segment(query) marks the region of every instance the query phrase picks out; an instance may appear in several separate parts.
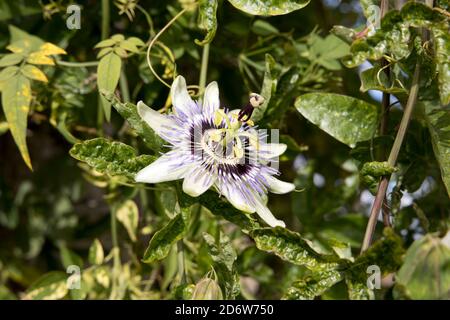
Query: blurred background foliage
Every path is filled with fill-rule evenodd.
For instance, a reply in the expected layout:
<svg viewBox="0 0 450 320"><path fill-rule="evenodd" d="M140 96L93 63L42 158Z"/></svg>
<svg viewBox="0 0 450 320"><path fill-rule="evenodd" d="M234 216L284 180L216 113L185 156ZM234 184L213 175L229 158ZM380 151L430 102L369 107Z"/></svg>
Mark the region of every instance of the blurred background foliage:
<svg viewBox="0 0 450 320"><path fill-rule="evenodd" d="M367 8L381 1L286 1L297 9L287 14L270 16L270 7L259 6L268 16L248 13L246 1L200 1L200 7L191 0L44 1L0 0L0 86L4 113L0 115L0 299L200 299L204 298L285 299L447 299L450 293L449 178L450 118L448 106L449 77L448 1L435 1L433 14L420 7L384 18L380 32L367 36ZM178 184L134 185L131 178L134 169L152 158L139 158L134 168L124 167L125 159L159 154L161 143L127 112L139 99L156 109L167 107L169 90L149 69L146 57L147 45L164 26L183 9L187 10L157 40L150 54L156 73L169 83L179 73L191 84L198 85L205 43L210 41L207 81L218 80L222 106L238 108L246 104L249 92L261 92L268 101L263 112L253 115L261 128L279 128L288 149L281 160L282 178L295 183L299 191L288 195L270 195L269 207L293 231L261 228L258 222L218 200L216 194L207 194L197 201L179 193ZM422 65L419 98L388 190L386 204L392 227L383 230L381 219L374 233L375 243L365 254L358 257L379 177L372 168L365 174L363 164L385 160L394 140L407 99L416 63ZM377 264L384 276L380 290L368 290L366 266ZM67 7L73 4L81 5L81 30L66 29ZM388 124L383 132L376 132L383 118L381 91L392 93ZM17 116L17 128L6 114L25 101L30 110ZM30 88L31 94L18 101L8 94L11 86ZM419 27L425 27L435 35L434 46L421 43ZM81 287L69 290L66 282L77 283L71 265L81 267ZM410 38L395 39L389 30L396 27L410 30ZM22 53L23 40L35 46L26 56L6 56ZM391 73L386 81L380 71L387 56ZM373 52L380 41L388 41L386 52ZM390 13L400 8L404 1L390 1ZM98 95L101 88L115 93L117 98ZM407 54L392 49L405 40ZM217 5L217 20L211 12L210 2ZM13 69L17 57L22 69ZM435 58L438 43L444 46ZM388 278L396 273L396 285ZM92 155L95 148L105 153ZM123 143L112 146L111 139ZM353 114L359 106L363 112Z"/></svg>

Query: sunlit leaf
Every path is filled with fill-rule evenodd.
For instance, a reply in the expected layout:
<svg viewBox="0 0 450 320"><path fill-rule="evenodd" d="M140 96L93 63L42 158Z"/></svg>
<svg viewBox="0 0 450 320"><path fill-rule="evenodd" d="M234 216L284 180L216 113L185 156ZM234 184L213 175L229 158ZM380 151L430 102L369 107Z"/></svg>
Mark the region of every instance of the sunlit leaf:
<svg viewBox="0 0 450 320"><path fill-rule="evenodd" d="M119 206L116 210L116 216L118 221L121 222L127 231L129 236L134 243L137 239L137 236L136 236L138 224L139 216L138 208L135 202L131 200L127 200Z"/></svg>
<svg viewBox="0 0 450 320"><path fill-rule="evenodd" d="M17 53L11 53L4 56L0 59L0 67L5 67L15 65L20 63L24 58L25 57L21 54Z"/></svg>
<svg viewBox="0 0 450 320"><path fill-rule="evenodd" d="M91 264L95 265L99 265L103 263L104 259L104 251L102 245L98 239L95 239L91 245L89 249L88 259Z"/></svg>
<svg viewBox="0 0 450 320"><path fill-rule="evenodd" d="M0 82L3 81L5 81L14 76L18 73L19 69L19 67L15 66L10 66L5 68L0 71Z"/></svg>
<svg viewBox="0 0 450 320"><path fill-rule="evenodd" d="M194 41L199 45L204 45L211 42L215 35L217 28L217 19L216 15L218 3L218 0L199 0L198 11L199 9L198 24L199 28L203 30L207 33L204 39L201 41L197 39Z"/></svg>
<svg viewBox="0 0 450 320"><path fill-rule="evenodd" d="M21 70L22 74L26 77L32 80L35 80L45 82L45 83L49 81L48 80L45 74L38 68L32 65L28 65L28 64L21 68Z"/></svg>
<svg viewBox="0 0 450 320"><path fill-rule="evenodd" d="M113 176L123 176L127 177L133 181L136 173L151 163L154 159L154 157L146 155L137 156L136 151L131 147L123 143L110 141L104 138L96 138L91 140L87 140L80 143L75 144L70 151L71 156L78 160L86 163L99 172Z"/></svg>
<svg viewBox="0 0 450 320"><path fill-rule="evenodd" d="M283 297L283 299L290 300L311 300L318 296L322 295L324 292L338 282L342 280L342 275L339 271L333 270L328 271L318 272L313 274L295 282L289 287Z"/></svg>
<svg viewBox="0 0 450 320"><path fill-rule="evenodd" d="M273 0L228 0L232 5L238 9L250 14L255 15L269 16L280 15L286 14L291 12L302 8L309 4L310 0L283 0L285 1Z"/></svg>
<svg viewBox="0 0 450 320"><path fill-rule="evenodd" d="M99 90L105 90L113 93L119 81L121 69L122 62L120 57L113 53L109 53L101 58L97 70L97 82ZM111 104L101 95L101 99L106 119L109 121L111 112Z"/></svg>
<svg viewBox="0 0 450 320"><path fill-rule="evenodd" d="M109 102L111 103L116 110L124 119L128 121L130 125L143 140L149 148L157 152L161 150L164 144L164 142L148 125L138 114L136 105L131 103L121 103L118 99L113 93L106 91L101 91L102 96Z"/></svg>
<svg viewBox="0 0 450 320"><path fill-rule="evenodd" d="M32 97L31 95L30 80L19 74L11 78L3 84L2 93L2 106L11 132L25 162L30 169L32 168L27 146L26 143L27 118Z"/></svg>
<svg viewBox="0 0 450 320"><path fill-rule="evenodd" d="M54 271L44 275L34 283L30 287L27 291L25 295L25 299L30 300L56 300L64 298L68 292L67 279L68 277L66 273L62 272Z"/></svg>
<svg viewBox="0 0 450 320"><path fill-rule="evenodd" d="M352 97L329 93L313 93L303 95L297 98L295 104L298 111L307 119L324 131L336 139L348 145L353 148L357 142L371 139L374 135L376 131L378 120L378 111L377 107L362 100L359 100Z"/></svg>
<svg viewBox="0 0 450 320"><path fill-rule="evenodd" d="M43 54L40 52L33 52L27 57L26 61L31 64L42 65L53 65L55 64L52 58L48 57L47 55Z"/></svg>

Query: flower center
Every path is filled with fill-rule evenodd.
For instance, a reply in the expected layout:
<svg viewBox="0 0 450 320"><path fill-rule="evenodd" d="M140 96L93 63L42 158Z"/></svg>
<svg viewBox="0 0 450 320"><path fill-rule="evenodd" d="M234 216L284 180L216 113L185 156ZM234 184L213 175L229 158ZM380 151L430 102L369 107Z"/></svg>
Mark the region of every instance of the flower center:
<svg viewBox="0 0 450 320"><path fill-rule="evenodd" d="M204 152L216 162L226 164L234 165L239 163L243 160L245 153L245 149L240 138L237 130L227 129L208 129L203 135L201 141L201 146Z"/></svg>

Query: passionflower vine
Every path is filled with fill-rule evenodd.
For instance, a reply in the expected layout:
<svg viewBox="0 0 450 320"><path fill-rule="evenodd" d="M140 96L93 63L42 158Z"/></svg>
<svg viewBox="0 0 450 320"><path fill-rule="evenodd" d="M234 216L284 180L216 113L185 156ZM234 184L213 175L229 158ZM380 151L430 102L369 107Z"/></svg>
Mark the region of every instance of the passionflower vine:
<svg viewBox="0 0 450 320"><path fill-rule="evenodd" d="M171 150L137 173L135 177L136 182L155 183L184 179L182 187L184 192L193 197L197 197L212 188L225 197L235 208L248 213L256 213L271 227L280 226L285 227L284 222L275 218L266 205L268 191L278 194L288 193L294 189L294 184L281 181L274 177L280 173L272 165L286 149L286 144L266 143L267 136L247 123L254 108L259 106L263 98L252 93L249 104L241 110L230 110L220 108L218 84L214 81L205 88L203 102L192 100L187 90L186 81L182 76L178 76L172 84L170 93L173 106L173 114L164 115L150 108L140 101L137 105L139 115L157 134L170 144Z"/></svg>

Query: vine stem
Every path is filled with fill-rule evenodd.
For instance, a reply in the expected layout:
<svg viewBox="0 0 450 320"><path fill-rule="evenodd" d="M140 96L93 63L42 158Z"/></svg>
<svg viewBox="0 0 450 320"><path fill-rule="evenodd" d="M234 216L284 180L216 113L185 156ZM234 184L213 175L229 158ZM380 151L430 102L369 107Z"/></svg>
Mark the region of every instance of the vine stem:
<svg viewBox="0 0 450 320"><path fill-rule="evenodd" d="M388 130L389 119L390 103L390 94L386 92L382 92L382 118L380 126L380 135L386 135ZM388 228L390 226L389 213L389 208L387 204L386 194L383 199L382 206L382 213L384 225ZM381 0L381 7L380 18L382 19L386 14L389 10L389 0ZM390 79L390 69L388 61L386 59L382 59L381 63L384 71L388 79ZM383 153L382 157L385 158L386 154Z"/></svg>
<svg viewBox="0 0 450 320"><path fill-rule="evenodd" d="M98 65L100 63L97 61L79 62L71 62L67 61L57 60L56 63L61 66L68 67L93 67Z"/></svg>
<svg viewBox="0 0 450 320"><path fill-rule="evenodd" d="M110 7L109 0L102 0L101 5L101 40L102 40L106 39L109 35L110 31L109 27L110 21ZM102 134L103 132L103 128L104 114L103 109L102 102L99 94L98 98L97 119L97 124L99 133Z"/></svg>
<svg viewBox="0 0 450 320"><path fill-rule="evenodd" d="M200 101L202 100L202 96L204 92L206 84L207 78L208 62L209 58L209 54L210 44L208 43L204 45L202 54L201 67L200 72L199 87L199 91Z"/></svg>
<svg viewBox="0 0 450 320"><path fill-rule="evenodd" d="M412 112L416 103L419 85L420 65L417 63L415 67L410 93L408 99L393 146L390 152L388 160L388 165L394 167L397 161L398 156L411 118ZM386 193L390 178L390 174L382 178L379 184L376 196L371 211L365 234L361 250L362 253L367 250L371 243L379 214Z"/></svg>
<svg viewBox="0 0 450 320"><path fill-rule="evenodd" d="M153 46L159 37L163 34L165 30L171 26L175 21L187 11L187 8L186 8L182 10L169 21L156 35L151 41L148 47L147 52L146 59L147 57L147 63L151 71L156 78L163 84L169 88L172 87L158 75L152 66L150 53Z"/></svg>

